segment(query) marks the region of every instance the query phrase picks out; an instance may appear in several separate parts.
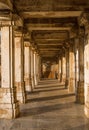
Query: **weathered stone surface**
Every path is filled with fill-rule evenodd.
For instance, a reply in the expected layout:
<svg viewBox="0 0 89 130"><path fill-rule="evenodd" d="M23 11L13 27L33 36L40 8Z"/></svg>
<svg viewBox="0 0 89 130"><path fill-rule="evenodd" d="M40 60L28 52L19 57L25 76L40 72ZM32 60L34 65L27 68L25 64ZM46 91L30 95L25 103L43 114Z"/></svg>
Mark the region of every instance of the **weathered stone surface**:
<svg viewBox="0 0 89 130"><path fill-rule="evenodd" d="M74 53L74 49L72 45L71 45L69 49L69 83L68 88L69 92L74 92L75 94L75 66Z"/></svg>
<svg viewBox="0 0 89 130"><path fill-rule="evenodd" d="M24 54L24 68L25 66L24 71L24 75L25 87L26 91L31 91L32 89L32 88L31 84L32 86L31 81L31 73L30 75L31 71L31 55L30 46L27 46L25 41L25 44L24 49L25 47ZM28 45L29 45L29 44L28 43Z"/></svg>
<svg viewBox="0 0 89 130"><path fill-rule="evenodd" d="M17 99L18 99L20 103L25 103L26 101L25 97L26 98L25 90L24 75L24 60L23 62L24 51L23 46L24 48L23 39L23 35L21 32L20 36L15 37L15 43L14 44L15 50L14 54L15 52L15 84L17 92Z"/></svg>
<svg viewBox="0 0 89 130"><path fill-rule="evenodd" d="M14 46L13 37L14 39L13 34L13 26L5 26L7 27L2 27L1 30L1 35L2 33L1 40L1 80L0 97L0 118L9 118L9 119L17 117L19 114L19 104L17 100L16 93L16 89L14 85L14 49L13 44Z"/></svg>

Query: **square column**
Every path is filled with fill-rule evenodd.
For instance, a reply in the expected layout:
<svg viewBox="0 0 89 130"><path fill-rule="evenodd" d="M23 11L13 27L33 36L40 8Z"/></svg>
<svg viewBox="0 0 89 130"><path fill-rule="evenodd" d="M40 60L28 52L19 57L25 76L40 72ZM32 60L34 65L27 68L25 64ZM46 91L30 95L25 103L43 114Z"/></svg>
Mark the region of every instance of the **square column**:
<svg viewBox="0 0 89 130"><path fill-rule="evenodd" d="M89 119L89 30L88 28L86 36L85 39L86 37L84 44L84 88L85 102L85 114Z"/></svg>
<svg viewBox="0 0 89 130"><path fill-rule="evenodd" d="M37 71L38 63L37 64L38 60L37 62L38 58L37 60L37 54L38 53L34 52L34 84L37 85L38 83L37 79L38 75Z"/></svg>
<svg viewBox="0 0 89 130"><path fill-rule="evenodd" d="M24 42L24 49L25 47L24 56L24 75L25 87L26 91L32 91L31 80L31 57L30 44L29 42Z"/></svg>
<svg viewBox="0 0 89 130"><path fill-rule="evenodd" d="M37 61L36 59L37 63L37 85L39 81L39 55L37 53Z"/></svg>
<svg viewBox="0 0 89 130"><path fill-rule="evenodd" d="M69 50L69 83L68 88L69 92L75 93L75 63L74 50L74 44L71 44ZM72 40L72 42L73 42L73 41Z"/></svg>
<svg viewBox="0 0 89 130"><path fill-rule="evenodd" d="M82 104L84 103L84 38L82 37L81 38L80 36L79 41L78 47L79 53L78 57L79 56L78 58L79 64L79 81L77 82L76 95L76 102Z"/></svg>
<svg viewBox="0 0 89 130"><path fill-rule="evenodd" d="M16 37L15 35L15 45L14 43L15 49L15 84L17 91L17 98L20 103L25 103L26 101L26 93L25 89L24 74L24 48L23 35L21 32L19 35L18 33Z"/></svg>
<svg viewBox="0 0 89 130"><path fill-rule="evenodd" d="M58 72L58 81L61 82L61 57L60 55L59 59Z"/></svg>
<svg viewBox="0 0 89 130"><path fill-rule="evenodd" d="M32 88L33 90L35 86L34 81L34 52L32 47L31 49L31 80Z"/></svg>
<svg viewBox="0 0 89 130"><path fill-rule="evenodd" d="M9 118L7 119L16 118L19 114L19 104L17 100L16 93L17 95L16 91L16 87L14 85L14 39L13 30L13 26L11 25L12 26L7 26L1 27L1 80L0 97L0 118Z"/></svg>
<svg viewBox="0 0 89 130"><path fill-rule="evenodd" d="M40 80L41 70L40 66L41 67L40 61L40 57L37 53L37 82L41 81Z"/></svg>
<svg viewBox="0 0 89 130"><path fill-rule="evenodd" d="M68 88L69 80L69 48L67 48L65 53L66 59L66 79L65 84L65 88Z"/></svg>
<svg viewBox="0 0 89 130"><path fill-rule="evenodd" d="M63 55L62 53L62 82L65 83L66 81L66 62L65 51Z"/></svg>
<svg viewBox="0 0 89 130"><path fill-rule="evenodd" d="M79 79L79 38L75 38L75 81L76 93L77 95L77 90Z"/></svg>

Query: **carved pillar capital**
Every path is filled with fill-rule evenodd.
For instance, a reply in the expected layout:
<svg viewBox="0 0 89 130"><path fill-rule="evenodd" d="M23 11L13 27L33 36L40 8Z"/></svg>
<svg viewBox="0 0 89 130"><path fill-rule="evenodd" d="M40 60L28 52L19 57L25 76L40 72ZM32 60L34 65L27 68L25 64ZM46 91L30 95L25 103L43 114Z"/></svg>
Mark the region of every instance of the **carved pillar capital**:
<svg viewBox="0 0 89 130"><path fill-rule="evenodd" d="M78 20L79 24L79 25L83 26L87 26L89 23L89 13L87 12L83 12L79 18Z"/></svg>

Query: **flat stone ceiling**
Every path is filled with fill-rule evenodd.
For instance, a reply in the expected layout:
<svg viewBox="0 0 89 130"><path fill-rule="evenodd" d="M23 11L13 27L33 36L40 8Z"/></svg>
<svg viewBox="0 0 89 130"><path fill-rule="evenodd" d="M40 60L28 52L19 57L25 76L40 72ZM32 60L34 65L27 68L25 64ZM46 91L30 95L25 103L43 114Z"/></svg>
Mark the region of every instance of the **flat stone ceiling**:
<svg viewBox="0 0 89 130"><path fill-rule="evenodd" d="M13 3L19 15L24 19L24 23L26 28L29 32L31 35L32 40L39 50L40 53L42 57L47 58L45 57L53 58L57 57L60 52L65 45L65 41L69 39L69 35L72 29L73 28L78 26L77 19L81 14L84 11L89 11L89 1L87 0L14 0Z"/></svg>

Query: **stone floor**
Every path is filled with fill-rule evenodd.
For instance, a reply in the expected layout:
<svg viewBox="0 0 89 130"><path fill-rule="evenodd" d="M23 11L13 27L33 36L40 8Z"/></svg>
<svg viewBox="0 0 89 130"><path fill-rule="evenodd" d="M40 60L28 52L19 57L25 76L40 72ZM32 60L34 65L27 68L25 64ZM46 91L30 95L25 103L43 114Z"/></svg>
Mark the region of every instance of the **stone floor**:
<svg viewBox="0 0 89 130"><path fill-rule="evenodd" d="M58 81L54 80L43 80L45 81L41 81L38 86L36 86L33 93L28 93L28 99L27 104L21 105L21 114L19 118L12 120L6 120L4 119L0 120L0 130L89 130L89 119L86 118L84 114L84 107L83 105L79 105L75 103L75 98L74 94L70 93L67 92L67 89L65 89L63 84L59 84Z"/></svg>

